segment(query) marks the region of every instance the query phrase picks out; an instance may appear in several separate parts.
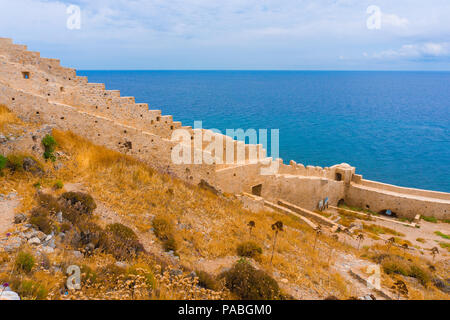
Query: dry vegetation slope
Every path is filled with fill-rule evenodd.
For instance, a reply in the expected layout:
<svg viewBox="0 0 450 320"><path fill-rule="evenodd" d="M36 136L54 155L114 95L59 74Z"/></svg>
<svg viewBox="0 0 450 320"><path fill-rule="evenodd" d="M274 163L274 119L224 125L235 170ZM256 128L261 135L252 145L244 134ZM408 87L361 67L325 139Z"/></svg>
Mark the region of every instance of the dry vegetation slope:
<svg viewBox="0 0 450 320"><path fill-rule="evenodd" d="M17 265L17 258L10 254L3 255L3 269L2 279L14 282L15 286L33 298L43 297L39 290L44 290L49 298L73 297L80 298L151 298L155 299L192 298L267 297L323 298L330 295L345 299L362 293L359 284L349 282L349 277L337 268L342 254L369 258L376 252L366 248L361 252L323 235L319 236L315 250L311 244L315 242L317 235L296 219L271 212L252 213L243 209L239 201L231 195L216 195L199 187L186 184L170 176L159 173L132 158L96 145L71 133L54 130L53 135L61 155L53 161L42 162L44 174L38 177L27 172L5 170L0 180L0 193L6 194L16 189L22 200L19 212L28 212L37 206L36 188L48 190L57 198L64 190L55 190L55 184L79 183L98 203L107 207L123 222L136 231L141 241L156 248L154 252L170 251L165 262L148 255L130 256L119 260L127 260L126 271L113 266L118 259L107 250L97 250L92 254L75 260L66 244L66 250L56 250L47 257L52 268L43 268L38 265L23 275ZM235 288L252 285L239 283L239 274L257 274L247 268L252 264L277 280L284 293L280 296L265 292L266 288L240 290ZM74 260L84 268L82 290L67 296L60 294L64 281L62 270ZM416 298L449 298L431 285L411 283L417 288L411 290ZM251 255L250 264L241 262L235 274L226 273L221 277L216 277L221 271L229 269L238 258L236 251L238 245L249 241L253 242L240 251L241 255ZM213 290L200 289L187 273L183 275L170 271L168 264L174 268L197 271L202 286ZM0 115L0 127L6 133L5 125L21 123L10 113L4 110ZM271 257L275 233L271 226L280 219L285 227L278 233L272 264ZM271 288L277 285L264 275L253 280L264 284ZM392 285L392 278L384 276L383 283ZM249 230L248 221L255 221L255 226ZM100 219L94 211L93 221ZM201 269L209 271L211 275L204 274ZM390 254L396 254L395 249L391 249ZM399 273L391 273L395 278ZM33 282L24 285L23 281Z"/></svg>

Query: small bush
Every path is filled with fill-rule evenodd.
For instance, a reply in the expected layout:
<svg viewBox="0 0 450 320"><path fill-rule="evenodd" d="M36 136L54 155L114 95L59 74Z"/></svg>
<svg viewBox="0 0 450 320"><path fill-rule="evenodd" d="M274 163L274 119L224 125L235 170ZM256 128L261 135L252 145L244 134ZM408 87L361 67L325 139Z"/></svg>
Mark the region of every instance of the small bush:
<svg viewBox="0 0 450 320"><path fill-rule="evenodd" d="M242 243L238 245L237 250L238 257L239 256L244 257L255 258L262 254L262 249L259 245L252 241L248 241Z"/></svg>
<svg viewBox="0 0 450 320"><path fill-rule="evenodd" d="M378 261L380 261L384 271L387 274L399 274L405 276L416 278L421 284L425 286L430 281L431 277L430 273L413 262L402 257L394 255L380 255Z"/></svg>
<svg viewBox="0 0 450 320"><path fill-rule="evenodd" d="M39 230L46 234L50 234L52 230L52 224L50 218L49 220L48 212L45 208L39 207L37 207L33 209L31 213L31 217L29 221L32 225L36 226Z"/></svg>
<svg viewBox="0 0 450 320"><path fill-rule="evenodd" d="M7 162L7 158L2 155L0 155L0 171L6 167Z"/></svg>
<svg viewBox="0 0 450 320"><path fill-rule="evenodd" d="M450 235L445 234L439 231L435 231L434 233L439 236L445 239L446 239L450 240Z"/></svg>
<svg viewBox="0 0 450 320"><path fill-rule="evenodd" d="M23 156L15 155L9 155L7 158L7 165L6 165L11 171L15 172L19 172L23 171Z"/></svg>
<svg viewBox="0 0 450 320"><path fill-rule="evenodd" d="M107 232L111 232L114 235L122 239L127 240L137 240L138 238L134 231L130 228L120 223L113 223L115 224L111 224L107 225L106 230Z"/></svg>
<svg viewBox="0 0 450 320"><path fill-rule="evenodd" d="M434 217L421 216L421 218L425 221L433 223L437 223L439 221Z"/></svg>
<svg viewBox="0 0 450 320"><path fill-rule="evenodd" d="M171 233L165 241L164 239L163 246L164 250L167 251L173 251L175 255L178 247L175 239L173 235Z"/></svg>
<svg viewBox="0 0 450 320"><path fill-rule="evenodd" d="M158 216L157 216L153 219L152 224L155 236L159 238L161 240L167 240L170 235L172 234L173 230L173 225L170 220L166 217L160 215Z"/></svg>
<svg viewBox="0 0 450 320"><path fill-rule="evenodd" d="M144 277L146 285L154 289L156 281L152 270L149 266L143 263L138 263L128 268L127 272L127 276L130 275L139 275Z"/></svg>
<svg viewBox="0 0 450 320"><path fill-rule="evenodd" d="M67 223L62 223L60 226L60 232L65 232L69 231L72 227L71 224Z"/></svg>
<svg viewBox="0 0 450 320"><path fill-rule="evenodd" d="M80 268L81 273L83 276L82 275L82 280L84 283L88 283L92 284L96 282L98 276L96 272L93 269L86 265L82 265Z"/></svg>
<svg viewBox="0 0 450 320"><path fill-rule="evenodd" d="M56 158L53 153L54 153L56 145L57 145L56 141L53 136L52 136L48 134L42 139L42 143L44 147L44 158L47 159L54 161L56 160Z"/></svg>
<svg viewBox="0 0 450 320"><path fill-rule="evenodd" d="M23 271L27 273L31 272L35 264L35 260L32 254L22 251L18 253L15 263L15 267L19 270Z"/></svg>
<svg viewBox="0 0 450 320"><path fill-rule="evenodd" d="M198 278L198 285L206 289L214 290L218 290L218 288L219 286L217 281L208 273L204 271L198 270L195 271L195 272Z"/></svg>
<svg viewBox="0 0 450 320"><path fill-rule="evenodd" d="M237 262L230 271L226 271L221 275L225 280L225 284L227 288L241 299L250 300L271 300L280 298L280 290L276 281L266 273L264 271L256 269L247 262Z"/></svg>
<svg viewBox="0 0 450 320"><path fill-rule="evenodd" d="M119 223L109 224L111 225L106 226L106 232L103 232L100 241L101 248L106 252L111 254L117 259L125 259L127 260L135 257L139 254L144 251L143 245L139 241L137 236L133 230Z"/></svg>
<svg viewBox="0 0 450 320"><path fill-rule="evenodd" d="M422 285L426 286L426 285L431 279L431 277L429 273L423 269L415 265L411 265L408 275L408 276L416 278Z"/></svg>
<svg viewBox="0 0 450 320"><path fill-rule="evenodd" d="M48 292L47 288L41 284L32 280L28 280L14 279L11 284L12 289L19 294L21 298L40 300L44 300L47 298Z"/></svg>
<svg viewBox="0 0 450 320"><path fill-rule="evenodd" d="M62 189L64 185L62 181L58 180L57 180L54 185L54 188L57 189Z"/></svg>
<svg viewBox="0 0 450 320"><path fill-rule="evenodd" d="M95 210L97 206L93 198L88 194L80 192L66 192L61 195L61 199L63 199L70 205L81 213L92 214L94 210Z"/></svg>

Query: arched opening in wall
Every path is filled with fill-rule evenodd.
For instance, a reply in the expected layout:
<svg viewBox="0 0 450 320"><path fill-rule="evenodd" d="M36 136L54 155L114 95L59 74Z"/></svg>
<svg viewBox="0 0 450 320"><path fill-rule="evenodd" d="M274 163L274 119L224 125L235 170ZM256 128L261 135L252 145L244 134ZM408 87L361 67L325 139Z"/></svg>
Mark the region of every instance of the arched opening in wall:
<svg viewBox="0 0 450 320"><path fill-rule="evenodd" d="M158 121L160 121L160 117L158 115L156 118L156 121L160 122Z"/></svg>
<svg viewBox="0 0 450 320"><path fill-rule="evenodd" d="M22 72L23 78L26 79L30 79L30 72Z"/></svg>
<svg viewBox="0 0 450 320"><path fill-rule="evenodd" d="M261 196L262 190L262 184L259 184L252 187L252 194L257 196Z"/></svg>
<svg viewBox="0 0 450 320"><path fill-rule="evenodd" d="M397 215L397 214L389 209L384 209L386 210L382 210L378 212L378 214L390 217L395 217L396 219Z"/></svg>
<svg viewBox="0 0 450 320"><path fill-rule="evenodd" d="M64 87L60 87L60 92L64 92Z"/></svg>
<svg viewBox="0 0 450 320"><path fill-rule="evenodd" d="M335 176L335 180L338 181L342 181L342 174L340 173L336 173Z"/></svg>
<svg viewBox="0 0 450 320"><path fill-rule="evenodd" d="M338 207L343 206L345 203L344 199L340 199L337 204Z"/></svg>

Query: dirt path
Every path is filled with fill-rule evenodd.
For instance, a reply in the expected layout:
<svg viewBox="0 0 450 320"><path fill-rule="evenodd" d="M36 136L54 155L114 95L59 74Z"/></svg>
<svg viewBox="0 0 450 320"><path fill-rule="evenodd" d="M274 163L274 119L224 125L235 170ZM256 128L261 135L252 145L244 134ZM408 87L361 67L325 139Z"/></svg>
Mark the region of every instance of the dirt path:
<svg viewBox="0 0 450 320"><path fill-rule="evenodd" d="M14 226L14 220L15 210L19 203L19 199L14 195L6 195L0 198L0 236L4 236L4 234Z"/></svg>

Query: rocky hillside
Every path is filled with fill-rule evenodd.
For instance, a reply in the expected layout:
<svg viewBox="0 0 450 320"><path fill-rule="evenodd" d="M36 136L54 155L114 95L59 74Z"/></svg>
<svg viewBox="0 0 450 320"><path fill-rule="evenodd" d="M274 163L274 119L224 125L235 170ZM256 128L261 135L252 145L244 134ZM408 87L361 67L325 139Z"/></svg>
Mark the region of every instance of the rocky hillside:
<svg viewBox="0 0 450 320"><path fill-rule="evenodd" d="M254 212L245 209L237 196L221 193L207 185L191 185L159 172L132 158L96 145L71 133L56 130L44 123L25 123L5 107L0 106L0 280L3 285L0 299L326 299L391 299L449 299L448 260L441 252L436 260L415 255L395 246L366 245L353 241L358 234L334 233L319 229L314 230L300 219L267 209ZM366 284L368 266L381 265L381 289L375 290ZM71 282L79 267L80 282Z"/></svg>

